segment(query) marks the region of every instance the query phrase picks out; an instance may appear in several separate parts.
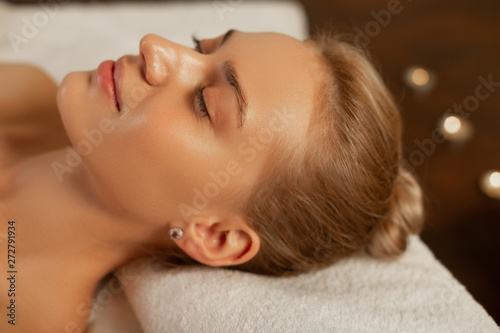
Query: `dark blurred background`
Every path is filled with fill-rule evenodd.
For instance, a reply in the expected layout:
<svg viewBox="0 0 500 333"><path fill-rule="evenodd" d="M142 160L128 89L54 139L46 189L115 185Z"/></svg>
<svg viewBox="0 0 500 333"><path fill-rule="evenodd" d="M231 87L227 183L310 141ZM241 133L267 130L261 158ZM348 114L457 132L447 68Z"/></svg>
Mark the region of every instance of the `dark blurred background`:
<svg viewBox="0 0 500 333"><path fill-rule="evenodd" d="M480 177L488 170L500 170L500 1L490 0L465 1L461 0L340 0L336 1L318 0L306 1L301 2L307 13L311 30L330 24L355 31L358 43L369 49L401 108L404 121L405 157L418 177L426 193L427 225L421 237L437 257L499 324L500 321L500 199L490 198L479 186ZM441 126L437 123L447 111L462 109L462 126L458 133L449 133L449 141L436 140L432 135L433 131ZM495 82L487 88L479 77ZM38 3L34 1L9 1L15 3ZM418 70L412 73L411 68L422 68L427 71ZM453 129L456 119L448 124Z"/></svg>
<svg viewBox="0 0 500 333"><path fill-rule="evenodd" d="M366 37L364 42L378 64L387 83L399 102L404 122L405 159L413 166L426 194L427 222L422 238L436 256L486 309L496 322L500 324L500 199L489 198L479 187L480 176L491 168L500 171L500 1L426 0L402 0L398 1L378 0L337 1L318 0L314 1L301 1L307 12L312 27L328 24L341 24L355 29L360 43L364 32ZM459 110L461 106L468 126L473 129L472 134L464 133L464 140L449 140L439 143L432 140L432 133L447 110ZM427 86L411 88L405 77L407 69L413 66L427 68L431 81ZM483 101L476 97L479 75L486 79L490 76L498 84ZM400 3L393 10L390 21L381 19L381 10L389 11L390 3Z"/></svg>

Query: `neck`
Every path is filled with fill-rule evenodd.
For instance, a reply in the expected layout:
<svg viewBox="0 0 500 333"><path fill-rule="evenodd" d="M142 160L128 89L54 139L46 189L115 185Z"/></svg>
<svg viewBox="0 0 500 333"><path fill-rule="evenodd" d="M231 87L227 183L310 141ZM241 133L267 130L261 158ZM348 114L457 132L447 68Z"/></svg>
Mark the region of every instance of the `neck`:
<svg viewBox="0 0 500 333"><path fill-rule="evenodd" d="M8 167L1 180L5 184L0 192L0 215L2 219L15 220L18 227L17 243L25 257L41 262L45 261L67 272L82 272L87 280L96 283L111 271L144 254L147 246L153 246L159 242L155 228L149 225L117 216L107 210L99 200L93 189L91 181L83 163L78 164L62 177L53 169L54 163L65 165L67 150L61 149L28 158L18 164Z"/></svg>

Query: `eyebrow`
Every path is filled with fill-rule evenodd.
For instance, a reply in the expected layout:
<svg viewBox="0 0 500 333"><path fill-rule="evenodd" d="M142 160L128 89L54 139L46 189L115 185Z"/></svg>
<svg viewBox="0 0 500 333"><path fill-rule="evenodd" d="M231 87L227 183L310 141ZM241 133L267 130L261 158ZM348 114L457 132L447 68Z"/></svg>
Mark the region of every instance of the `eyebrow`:
<svg viewBox="0 0 500 333"><path fill-rule="evenodd" d="M235 31L235 29L231 29L227 31L224 36L221 42L220 46L222 46L227 40Z"/></svg>
<svg viewBox="0 0 500 333"><path fill-rule="evenodd" d="M236 70L232 61L227 59L222 66L222 70L224 77L228 84L234 88L235 94L238 104L238 115L240 122L239 128L241 128L243 125L246 113L247 106L248 104L244 93L238 80L238 76ZM227 31L223 38L219 47L223 45L236 30L232 29Z"/></svg>

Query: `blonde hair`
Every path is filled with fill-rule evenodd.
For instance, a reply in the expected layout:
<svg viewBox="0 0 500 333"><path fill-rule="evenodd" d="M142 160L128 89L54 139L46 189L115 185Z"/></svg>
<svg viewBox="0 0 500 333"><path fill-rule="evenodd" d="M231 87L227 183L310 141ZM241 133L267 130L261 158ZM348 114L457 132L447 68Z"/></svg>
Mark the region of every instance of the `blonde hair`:
<svg viewBox="0 0 500 333"><path fill-rule="evenodd" d="M228 268L262 274L279 276L296 274L324 267L344 257L357 253L385 259L396 257L405 250L408 234L420 232L423 226L423 201L421 189L415 179L402 164L401 120L399 112L391 95L371 63L367 53L347 41L346 36L326 30L310 38L318 51L325 71L322 87L316 97L314 114L308 129L308 137L302 154L292 151L279 151L270 164L268 176L251 194L246 210L248 224L259 234L261 246L256 256L248 262ZM180 250L165 259L167 266L191 265L197 263Z"/></svg>
<svg viewBox="0 0 500 333"><path fill-rule="evenodd" d="M347 41L344 35L335 35L327 30L311 38L318 50L327 73L317 99L315 113L310 125L305 153L301 155L285 152L271 176L256 189L247 205L248 222L260 236L262 246L254 259L233 268L268 275L291 275L327 266L339 259L355 253L368 255L378 258L394 258L405 250L409 233L419 233L423 226L423 206L421 189L415 179L402 164L402 135L400 114L390 93L370 61L366 52Z"/></svg>

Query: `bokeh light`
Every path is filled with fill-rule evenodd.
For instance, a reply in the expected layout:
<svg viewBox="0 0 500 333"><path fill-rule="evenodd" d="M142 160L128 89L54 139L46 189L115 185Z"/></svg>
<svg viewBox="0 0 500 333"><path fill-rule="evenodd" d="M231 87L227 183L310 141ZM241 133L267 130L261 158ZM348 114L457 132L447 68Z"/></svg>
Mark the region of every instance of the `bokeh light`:
<svg viewBox="0 0 500 333"><path fill-rule="evenodd" d="M424 68L421 66L414 65L409 67L404 71L403 76L403 80L406 85L410 88L417 94L421 94L426 93L430 91L434 88L436 82L435 75L428 69Z"/></svg>
<svg viewBox="0 0 500 333"><path fill-rule="evenodd" d="M464 142L470 139L473 133L473 127L471 123L467 120L454 115L449 115L442 118L438 126L440 127L444 137L449 141L453 142L458 143Z"/></svg>
<svg viewBox="0 0 500 333"><path fill-rule="evenodd" d="M429 75L428 71L422 68L418 68L412 71L411 78L414 84L419 85L417 86L422 86L428 83L429 81Z"/></svg>
<svg viewBox="0 0 500 333"><path fill-rule="evenodd" d="M491 198L495 199L500 200L500 171L496 170L491 170L484 173L483 174L480 179L480 185L482 192Z"/></svg>

